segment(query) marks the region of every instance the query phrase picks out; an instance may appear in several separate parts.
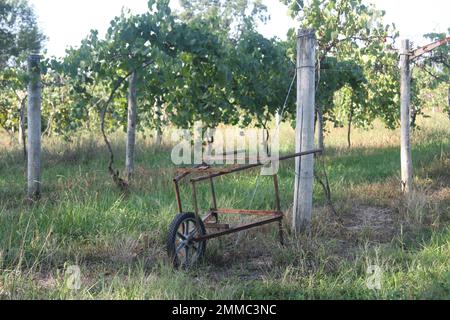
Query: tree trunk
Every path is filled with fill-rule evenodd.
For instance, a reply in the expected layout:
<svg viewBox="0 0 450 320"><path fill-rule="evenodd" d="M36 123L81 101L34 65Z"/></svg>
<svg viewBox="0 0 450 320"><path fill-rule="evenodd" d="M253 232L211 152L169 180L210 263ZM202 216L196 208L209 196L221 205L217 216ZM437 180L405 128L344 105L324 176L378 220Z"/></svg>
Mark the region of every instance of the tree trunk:
<svg viewBox="0 0 450 320"><path fill-rule="evenodd" d="M161 108L160 104L156 103L155 104L155 108L154 108L156 116L156 130L155 145L159 148L160 148L163 142L163 138L162 121L162 115Z"/></svg>
<svg viewBox="0 0 450 320"><path fill-rule="evenodd" d="M208 128L206 132L206 142L207 144L206 149L207 163L211 161L212 154L214 142L215 140L215 133L216 129L214 128Z"/></svg>
<svg viewBox="0 0 450 320"><path fill-rule="evenodd" d="M19 128L18 135L19 145L21 145L23 149L24 160L26 161L27 160L27 156L26 135L26 131L25 124L26 118L25 114L26 110L26 97L21 100L20 111Z"/></svg>
<svg viewBox="0 0 450 320"><path fill-rule="evenodd" d="M281 126L282 120L282 115L281 115L279 110L278 110L275 116L275 121L276 127L277 127Z"/></svg>
<svg viewBox="0 0 450 320"><path fill-rule="evenodd" d="M265 153L265 156L270 157L271 151L269 147L270 133L269 128L268 130L267 125L264 125L263 128L263 137L262 146Z"/></svg>
<svg viewBox="0 0 450 320"><path fill-rule="evenodd" d="M158 148L160 148L162 145L163 133L161 127L162 126L158 126L158 128L156 130L156 136L155 143Z"/></svg>
<svg viewBox="0 0 450 320"><path fill-rule="evenodd" d="M450 86L448 89L448 109L447 111L449 119L450 121Z"/></svg>
<svg viewBox="0 0 450 320"><path fill-rule="evenodd" d="M27 165L28 177L28 199L36 199L40 197L41 189L41 86L39 65L40 61L40 55L31 55L28 60L28 72L30 77L30 81L28 87L28 161Z"/></svg>
<svg viewBox="0 0 450 320"><path fill-rule="evenodd" d="M42 134L41 136L43 137L48 136L46 137L51 137L52 129L53 118L53 114L55 114L55 108L56 110L54 103L50 103L52 107L52 113L49 117L47 121L47 124L45 130Z"/></svg>
<svg viewBox="0 0 450 320"><path fill-rule="evenodd" d="M316 39L314 30L300 30L298 35L297 44L297 103L296 152L301 152L313 150L315 142L314 135L315 109L315 78L316 48ZM310 155L300 158L296 158L295 173L294 208L293 209L293 232L297 234L310 230L312 218L312 205L314 174L314 155Z"/></svg>
<svg viewBox="0 0 450 320"><path fill-rule="evenodd" d="M136 89L137 83L137 79L136 72L133 72L130 77L129 81L128 98L128 124L127 133L126 156L126 171L128 182L130 182L133 176L134 172L135 149L136 133L137 108Z"/></svg>
<svg viewBox="0 0 450 320"><path fill-rule="evenodd" d="M25 133L23 129L24 125L24 120L25 114L24 116L25 109L23 105L23 103L21 100L20 105L19 114L19 118L18 137L18 142L22 147L23 141L23 137Z"/></svg>
<svg viewBox="0 0 450 320"><path fill-rule="evenodd" d="M352 147L351 134L353 120L354 112L353 105L353 101L352 99L350 110L348 125L348 131L347 136L348 148L350 149Z"/></svg>
<svg viewBox="0 0 450 320"><path fill-rule="evenodd" d="M90 110L89 108L85 108L87 109L86 112L86 128L90 133L91 129L91 115Z"/></svg>

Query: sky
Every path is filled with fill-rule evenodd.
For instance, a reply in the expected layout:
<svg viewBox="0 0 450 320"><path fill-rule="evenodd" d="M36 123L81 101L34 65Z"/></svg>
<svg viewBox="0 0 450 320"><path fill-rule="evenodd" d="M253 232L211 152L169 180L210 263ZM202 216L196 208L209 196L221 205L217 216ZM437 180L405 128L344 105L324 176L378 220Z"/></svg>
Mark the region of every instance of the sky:
<svg viewBox="0 0 450 320"><path fill-rule="evenodd" d="M36 10L41 28L48 37L46 48L49 56L63 56L66 48L72 46L77 46L83 38L87 36L91 29L98 29L101 35L105 33L112 18L120 14L122 7L126 7L135 13L145 12L147 8L147 0L29 0ZM445 32L450 26L450 20L448 14L450 10L450 0L364 0L368 3L374 3L378 9L386 10L386 22L395 22L397 28L400 32L401 38L408 38L412 40L418 45L424 45L428 43L420 35L431 32ZM289 28L297 26L296 22L287 16L287 8L277 0L265 0L271 19L267 24L259 26L259 31L267 37L277 36L282 39L286 39L286 34ZM173 0L172 7L177 9L178 5L177 0Z"/></svg>

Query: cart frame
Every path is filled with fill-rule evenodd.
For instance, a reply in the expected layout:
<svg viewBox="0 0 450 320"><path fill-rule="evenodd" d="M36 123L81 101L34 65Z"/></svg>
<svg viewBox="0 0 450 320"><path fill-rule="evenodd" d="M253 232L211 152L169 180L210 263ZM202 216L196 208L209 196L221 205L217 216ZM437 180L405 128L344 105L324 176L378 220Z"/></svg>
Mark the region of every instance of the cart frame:
<svg viewBox="0 0 450 320"><path fill-rule="evenodd" d="M273 180L275 192L275 210L268 211L264 210L223 209L217 207L217 199L214 179L220 177L264 166L271 162L269 161L264 163L259 160L254 164L246 165L225 169L214 169L207 165L203 165L191 168L177 170L180 174L173 179L177 204L179 213L183 213L183 208L180 190L180 182L193 174L200 174L202 175L190 179L192 190L192 197L194 208L194 212L198 227L202 221L207 231L213 230L217 231L193 238L193 242L200 242L239 232L250 229L278 222L280 243L284 245L283 224L284 214L281 209L278 174L273 174ZM209 181L213 207L207 213L205 217L201 218L198 204L197 187L198 183ZM220 224L220 215L231 215L246 215L264 217L264 219L257 222L244 224L239 226L233 227L228 224ZM312 151L302 152L278 158L277 161L283 161L310 155L322 154L323 150L317 149Z"/></svg>

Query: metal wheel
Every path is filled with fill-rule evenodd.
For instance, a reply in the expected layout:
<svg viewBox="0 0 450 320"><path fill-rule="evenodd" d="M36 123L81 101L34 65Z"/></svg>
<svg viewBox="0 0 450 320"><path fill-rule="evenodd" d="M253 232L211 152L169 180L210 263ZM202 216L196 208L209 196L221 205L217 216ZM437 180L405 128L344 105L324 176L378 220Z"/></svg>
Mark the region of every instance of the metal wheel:
<svg viewBox="0 0 450 320"><path fill-rule="evenodd" d="M176 216L169 229L167 240L167 249L170 260L176 268L188 268L196 263L204 256L206 249L206 241L197 242L193 240L199 236L205 235L206 233L205 227L202 221L200 221L200 226L197 228L197 220L194 213L183 213Z"/></svg>

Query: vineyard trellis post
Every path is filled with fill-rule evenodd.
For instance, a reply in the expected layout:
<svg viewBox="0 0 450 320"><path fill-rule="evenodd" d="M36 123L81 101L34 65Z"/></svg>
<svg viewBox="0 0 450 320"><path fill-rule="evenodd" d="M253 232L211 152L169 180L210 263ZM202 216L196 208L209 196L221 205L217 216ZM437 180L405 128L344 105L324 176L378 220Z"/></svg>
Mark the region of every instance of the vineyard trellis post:
<svg viewBox="0 0 450 320"><path fill-rule="evenodd" d="M299 30L297 40L297 107L296 130L296 153L308 151L314 149L315 125L315 89L316 39L315 30L309 29ZM308 230L312 219L312 205L314 174L314 155L309 155L304 157L296 159L295 170L295 185L294 196L293 219L293 230L296 234Z"/></svg>
<svg viewBox="0 0 450 320"><path fill-rule="evenodd" d="M29 56L28 61L28 73L29 77L28 90L28 148L27 169L28 191L28 199L35 199L39 197L41 192L41 88L40 55L34 54Z"/></svg>
<svg viewBox="0 0 450 320"><path fill-rule="evenodd" d="M411 192L413 187L413 169L411 145L410 135L411 123L410 113L411 81L410 58L410 45L409 40L403 40L401 46L400 58L401 78L401 169L402 191L407 194Z"/></svg>

